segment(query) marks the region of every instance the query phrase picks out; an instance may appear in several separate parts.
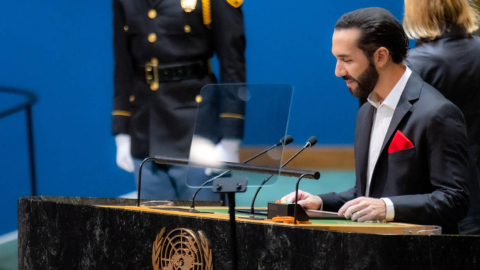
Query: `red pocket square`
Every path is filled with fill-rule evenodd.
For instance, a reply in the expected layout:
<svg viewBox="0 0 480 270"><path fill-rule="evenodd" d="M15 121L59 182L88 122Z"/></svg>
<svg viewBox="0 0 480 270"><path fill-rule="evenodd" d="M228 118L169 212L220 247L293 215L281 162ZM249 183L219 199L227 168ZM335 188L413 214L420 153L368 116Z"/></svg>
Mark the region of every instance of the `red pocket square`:
<svg viewBox="0 0 480 270"><path fill-rule="evenodd" d="M397 130L393 139L391 143L390 144L388 151L389 154L394 152L411 148L413 148L413 145L409 139L405 137L401 131Z"/></svg>

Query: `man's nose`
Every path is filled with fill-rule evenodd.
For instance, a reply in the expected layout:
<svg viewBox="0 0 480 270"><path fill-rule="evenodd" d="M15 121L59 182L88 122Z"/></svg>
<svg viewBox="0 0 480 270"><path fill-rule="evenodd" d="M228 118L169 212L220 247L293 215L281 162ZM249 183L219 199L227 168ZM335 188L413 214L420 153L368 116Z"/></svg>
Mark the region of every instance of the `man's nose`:
<svg viewBox="0 0 480 270"><path fill-rule="evenodd" d="M339 61L337 61L335 71L335 75L338 77L342 77L346 75L347 75L347 71L346 70L343 66Z"/></svg>

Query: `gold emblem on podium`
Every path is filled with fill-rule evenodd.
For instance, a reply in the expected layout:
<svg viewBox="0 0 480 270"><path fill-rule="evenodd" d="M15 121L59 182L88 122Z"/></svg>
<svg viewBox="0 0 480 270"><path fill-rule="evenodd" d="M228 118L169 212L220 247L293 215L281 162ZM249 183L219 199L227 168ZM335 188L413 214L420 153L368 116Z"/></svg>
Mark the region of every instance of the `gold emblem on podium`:
<svg viewBox="0 0 480 270"><path fill-rule="evenodd" d="M152 247L152 262L154 270L212 270L213 268L212 252L209 241L201 230L197 233L191 230L183 228L176 229L165 235L165 226L157 235Z"/></svg>

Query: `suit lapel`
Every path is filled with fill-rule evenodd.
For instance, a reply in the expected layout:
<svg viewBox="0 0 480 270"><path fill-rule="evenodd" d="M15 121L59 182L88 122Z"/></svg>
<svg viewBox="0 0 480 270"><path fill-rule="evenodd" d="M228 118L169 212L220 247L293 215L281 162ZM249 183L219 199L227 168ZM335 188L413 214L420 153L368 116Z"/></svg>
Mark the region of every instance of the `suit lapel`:
<svg viewBox="0 0 480 270"><path fill-rule="evenodd" d="M396 131L398 126L401 121L405 116L410 109L411 109L412 105L409 101L403 98L401 98L396 108L390 124L383 142L380 152L381 153L383 152L387 144L394 133Z"/></svg>
<svg viewBox="0 0 480 270"><path fill-rule="evenodd" d="M357 124L359 125L356 139L360 143L356 143L355 148L356 154L355 154L358 173L357 178L361 180L359 181L360 185L357 196L364 196L366 188L366 181L368 162L369 145L371 134L372 127L373 123L373 117L375 109L372 105L368 104L368 108L366 112L362 118L362 122Z"/></svg>
<svg viewBox="0 0 480 270"><path fill-rule="evenodd" d="M371 181L370 186L370 196L374 191L374 186L377 180L375 176L376 172L379 168L379 164L381 164L380 159L386 155L384 152L388 142L390 142L390 138L394 135L399 125L407 114L408 112L413 110L413 103L418 100L420 95L421 89L423 85L423 80L419 76L412 72L398 103L393 116L385 137L382 146L378 159L373 172ZM364 158L368 161L368 155ZM363 185L367 182L366 181L362 181ZM363 195L365 194L365 190L363 190ZM364 167L368 166L368 162ZM387 167L382 169L388 169ZM384 178L383 181L387 181Z"/></svg>
<svg viewBox="0 0 480 270"><path fill-rule="evenodd" d="M394 134L398 126L407 113L411 110L413 105L414 101L418 100L423 82L419 76L412 72L398 103L393 116L382 145L379 158L380 157L390 139Z"/></svg>

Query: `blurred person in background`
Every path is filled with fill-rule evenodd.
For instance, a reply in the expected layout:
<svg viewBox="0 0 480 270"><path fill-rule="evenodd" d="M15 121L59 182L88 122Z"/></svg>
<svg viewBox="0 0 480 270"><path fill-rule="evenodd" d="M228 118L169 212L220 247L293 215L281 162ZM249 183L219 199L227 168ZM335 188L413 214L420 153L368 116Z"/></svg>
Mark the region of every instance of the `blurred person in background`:
<svg viewBox="0 0 480 270"><path fill-rule="evenodd" d="M415 48L409 51L406 63L412 70L421 76L423 80L436 88L448 99L458 106L464 115L467 125L470 166L470 205L468 216L459 223L459 232L465 234L480 234L480 176L479 172L480 148L480 38L472 33L478 29L479 18L478 13L467 0L405 0L405 7L404 28L409 38L417 40Z"/></svg>
<svg viewBox="0 0 480 270"><path fill-rule="evenodd" d="M218 83L211 69L210 59L215 52L219 61L221 83L242 83L246 81L244 52L246 44L244 32L243 14L241 8L243 0L113 0L114 88L112 130L117 146L117 165L128 172L134 172L138 188L138 172L142 159L159 155L176 158L188 158L194 130L195 121L199 104L203 109L202 115L214 116L203 126L207 126L208 134L204 134L203 140L211 144L217 155L224 161L238 162L238 155L240 140L243 136L244 102L227 90L201 97L200 92L204 85ZM147 161L142 169L142 199L189 200L196 189L189 188L188 184L198 186L208 179L204 169L181 166L160 165ZM202 200L219 200L219 195L206 191L199 193L198 198Z"/></svg>

